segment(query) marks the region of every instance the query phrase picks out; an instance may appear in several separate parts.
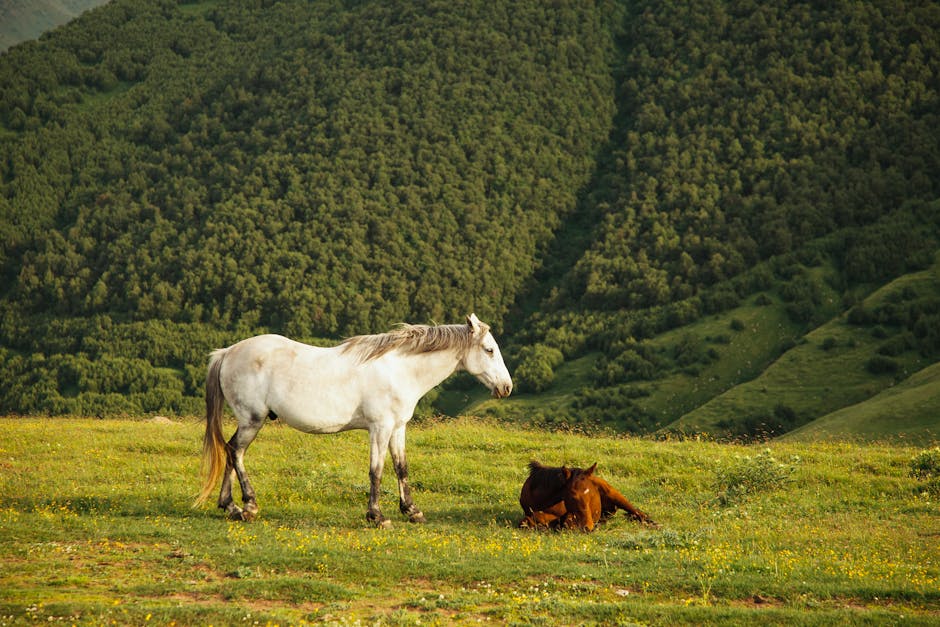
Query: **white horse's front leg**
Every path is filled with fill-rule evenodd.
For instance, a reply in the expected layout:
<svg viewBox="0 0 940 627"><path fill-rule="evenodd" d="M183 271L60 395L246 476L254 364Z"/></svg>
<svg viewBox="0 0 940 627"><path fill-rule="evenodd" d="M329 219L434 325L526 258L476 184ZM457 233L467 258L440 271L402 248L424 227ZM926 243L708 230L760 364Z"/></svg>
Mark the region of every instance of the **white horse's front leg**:
<svg viewBox="0 0 940 627"><path fill-rule="evenodd" d="M409 518L409 521L422 523L426 521L422 512L416 508L412 499L411 490L408 480L408 468L405 450L405 425L401 425L393 433L390 440L389 447L398 480L399 490L399 505L401 513Z"/></svg>
<svg viewBox="0 0 940 627"><path fill-rule="evenodd" d="M370 438L370 495L368 509L366 516L369 521L382 528L392 528L392 523L381 512L379 505L379 498L381 491L381 482L385 458L389 445L392 430L376 424L369 432Z"/></svg>

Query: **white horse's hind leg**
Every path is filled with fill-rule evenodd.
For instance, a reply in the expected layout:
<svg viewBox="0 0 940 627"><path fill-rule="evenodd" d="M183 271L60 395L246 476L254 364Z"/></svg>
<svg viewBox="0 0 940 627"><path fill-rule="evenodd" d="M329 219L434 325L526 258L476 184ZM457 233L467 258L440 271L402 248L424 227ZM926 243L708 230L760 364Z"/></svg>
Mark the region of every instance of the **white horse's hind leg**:
<svg viewBox="0 0 940 627"><path fill-rule="evenodd" d="M366 516L369 521L383 528L391 528L392 524L381 512L379 504L379 498L381 491L381 481L386 453L388 449L391 431L383 427L377 425L369 430L370 442L370 493L368 509Z"/></svg>
<svg viewBox="0 0 940 627"><path fill-rule="evenodd" d="M242 509L234 504L232 493L232 484L236 477L231 450L227 450L227 454L226 469L223 478L218 501L218 507L224 510L230 519L237 520L241 520Z"/></svg>
<svg viewBox="0 0 940 627"><path fill-rule="evenodd" d="M394 431L389 443L389 448L397 475L399 488L399 509L412 522L425 522L426 520L423 514L413 503L410 486L408 482L408 469L405 448L405 426L403 425Z"/></svg>
<svg viewBox="0 0 940 627"><path fill-rule="evenodd" d="M228 454L227 467L220 494L219 507L225 510L231 520L250 520L256 516L259 510L256 501L256 496L248 478L244 465L244 454L264 423L264 418L252 418L246 421L239 419L239 425L235 433L228 443ZM234 502L232 495L232 484L233 478L238 478L241 490L244 509L237 506Z"/></svg>

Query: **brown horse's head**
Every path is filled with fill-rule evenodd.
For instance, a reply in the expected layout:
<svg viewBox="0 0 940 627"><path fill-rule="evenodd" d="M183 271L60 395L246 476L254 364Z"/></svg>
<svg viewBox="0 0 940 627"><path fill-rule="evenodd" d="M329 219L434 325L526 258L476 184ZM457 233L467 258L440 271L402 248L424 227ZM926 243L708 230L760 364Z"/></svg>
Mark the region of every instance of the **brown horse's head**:
<svg viewBox="0 0 940 627"><path fill-rule="evenodd" d="M565 484L564 497L565 508L567 512L563 525L567 528L576 528L591 531L600 519L601 515L601 497L593 478L597 463L584 470L576 468L570 470Z"/></svg>

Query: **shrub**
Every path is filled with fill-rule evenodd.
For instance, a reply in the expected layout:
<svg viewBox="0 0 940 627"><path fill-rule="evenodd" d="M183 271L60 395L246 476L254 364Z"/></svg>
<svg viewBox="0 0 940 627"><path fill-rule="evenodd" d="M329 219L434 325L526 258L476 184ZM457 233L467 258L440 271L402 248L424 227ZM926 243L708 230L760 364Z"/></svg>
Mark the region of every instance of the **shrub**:
<svg viewBox="0 0 940 627"><path fill-rule="evenodd" d="M677 341L672 348L673 357L677 365L681 367L685 367L700 363L707 364L719 358L717 352L712 349L709 353L709 348L697 337L689 333L684 333Z"/></svg>
<svg viewBox="0 0 940 627"><path fill-rule="evenodd" d="M914 478L920 481L916 491L935 498L940 496L940 447L934 447L933 449L921 451L910 460L909 467L909 475Z"/></svg>
<svg viewBox="0 0 940 627"><path fill-rule="evenodd" d="M900 355L909 350L916 347L916 342L913 337L909 332L904 332L890 338L877 349L878 354L891 357Z"/></svg>
<svg viewBox="0 0 940 627"><path fill-rule="evenodd" d="M659 372L659 364L656 357L642 345L638 345L633 348L627 348L612 359L602 359L595 365L594 370L595 381L602 386L614 385L631 381L654 379Z"/></svg>
<svg viewBox="0 0 940 627"><path fill-rule="evenodd" d="M554 380L554 369L564 362L562 351L543 344L538 344L522 348L519 353L520 362L514 373L514 377L522 391L539 392L544 390L550 386Z"/></svg>
<svg viewBox="0 0 940 627"><path fill-rule="evenodd" d="M898 362L893 358L882 355L876 355L867 361L866 367L869 372L876 375L885 374L891 374L897 372L900 367Z"/></svg>
<svg viewBox="0 0 940 627"><path fill-rule="evenodd" d="M765 441L791 430L803 422L793 408L778 402L771 415L763 412L741 418L727 419L720 420L717 424L718 428L723 430L727 438L743 442Z"/></svg>
<svg viewBox="0 0 940 627"><path fill-rule="evenodd" d="M719 468L715 477L715 487L718 492L717 498L723 505L745 499L755 494L767 492L780 487L786 482L790 480L799 459L794 457L791 464L784 464L777 461L772 455L770 449L765 449L759 455L740 457L733 463L727 466Z"/></svg>
<svg viewBox="0 0 940 627"><path fill-rule="evenodd" d="M545 334L545 339L546 343L560 350L564 356L571 357L578 354L585 347L586 338L584 333L577 333L566 327L562 326L549 329Z"/></svg>
<svg viewBox="0 0 940 627"><path fill-rule="evenodd" d="M935 478L940 478L940 447L934 447L933 449L923 450L911 459L909 465L909 475L914 478L923 480Z"/></svg>
<svg viewBox="0 0 940 627"><path fill-rule="evenodd" d="M701 297L702 308L705 313L719 313L737 307L740 303L740 299L736 292L727 285L722 285L714 289L703 294Z"/></svg>
<svg viewBox="0 0 940 627"><path fill-rule="evenodd" d="M766 306L771 305L773 301L771 299L766 293L761 293L754 299L754 304L760 306Z"/></svg>

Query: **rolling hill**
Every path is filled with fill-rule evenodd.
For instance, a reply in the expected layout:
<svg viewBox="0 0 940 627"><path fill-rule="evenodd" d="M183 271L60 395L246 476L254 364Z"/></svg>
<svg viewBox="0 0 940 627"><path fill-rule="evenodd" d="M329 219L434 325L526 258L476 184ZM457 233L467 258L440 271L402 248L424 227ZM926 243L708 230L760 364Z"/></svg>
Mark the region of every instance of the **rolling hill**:
<svg viewBox="0 0 940 627"><path fill-rule="evenodd" d="M940 364L935 363L858 404L846 406L811 422L784 435L782 439L799 441L818 440L828 438L837 439L880 440L895 439L915 444L935 442L940 436L936 417L940 411Z"/></svg>
<svg viewBox="0 0 940 627"><path fill-rule="evenodd" d="M511 420L645 433L706 431L720 437L767 437L784 433L872 399L940 360L940 288L935 278L940 232L940 12L932 1L811 5L733 0L696 3L597 2L385 3L116 0L0 57L0 278L0 412L93 415L142 412L199 413L206 352L252 333L275 331L310 341L385 330L397 322L453 322L473 310L497 331L517 382L518 396L498 405L477 398L464 377L456 377L420 410L492 413Z"/></svg>

